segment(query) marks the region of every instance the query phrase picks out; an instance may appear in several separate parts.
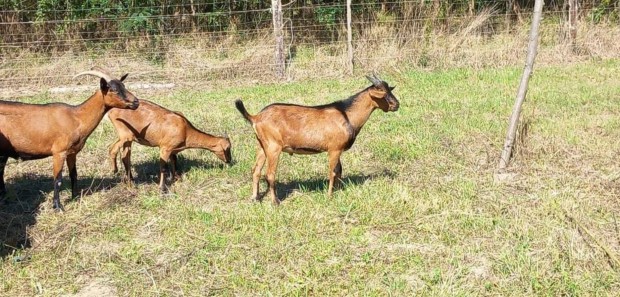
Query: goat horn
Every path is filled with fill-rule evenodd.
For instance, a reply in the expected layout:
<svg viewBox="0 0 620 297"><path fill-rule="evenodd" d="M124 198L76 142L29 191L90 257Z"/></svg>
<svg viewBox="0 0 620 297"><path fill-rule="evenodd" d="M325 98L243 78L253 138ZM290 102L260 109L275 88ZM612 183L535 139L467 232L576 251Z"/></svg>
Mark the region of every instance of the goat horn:
<svg viewBox="0 0 620 297"><path fill-rule="evenodd" d="M94 66L90 69L92 70L101 72L106 74L110 76L111 76L110 74L111 72L107 69L100 66Z"/></svg>
<svg viewBox="0 0 620 297"><path fill-rule="evenodd" d="M100 71L94 70L88 70L90 71L85 71L73 76L73 79L83 75L91 75L103 78L108 82L112 80L113 80L109 75Z"/></svg>
<svg viewBox="0 0 620 297"><path fill-rule="evenodd" d="M372 77L370 76L366 76L366 77L375 87L379 87L381 85L381 81L374 75Z"/></svg>

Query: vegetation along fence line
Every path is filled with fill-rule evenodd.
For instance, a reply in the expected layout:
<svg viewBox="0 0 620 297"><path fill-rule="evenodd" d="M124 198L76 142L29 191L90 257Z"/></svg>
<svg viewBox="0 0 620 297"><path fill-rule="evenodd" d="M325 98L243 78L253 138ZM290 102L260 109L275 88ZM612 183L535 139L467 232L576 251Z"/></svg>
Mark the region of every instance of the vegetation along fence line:
<svg viewBox="0 0 620 297"><path fill-rule="evenodd" d="M103 65L115 71L133 73L132 78L143 81L188 84L206 80L251 82L349 75L356 69L365 73L372 71L391 71L401 67L421 68L476 67L521 65L526 47L528 24L533 3L522 1L358 1L350 4L350 24L347 24L347 1L294 1L282 4L280 0L266 1L192 1L183 4L151 1L47 1L5 1L0 9L0 86L8 96L25 94L54 86L74 84L71 76L93 65ZM541 32L541 63L560 63L566 61L619 55L618 26L619 4L611 1L582 1L577 5L556 1L546 2ZM273 17L272 5L281 5L281 20Z"/></svg>

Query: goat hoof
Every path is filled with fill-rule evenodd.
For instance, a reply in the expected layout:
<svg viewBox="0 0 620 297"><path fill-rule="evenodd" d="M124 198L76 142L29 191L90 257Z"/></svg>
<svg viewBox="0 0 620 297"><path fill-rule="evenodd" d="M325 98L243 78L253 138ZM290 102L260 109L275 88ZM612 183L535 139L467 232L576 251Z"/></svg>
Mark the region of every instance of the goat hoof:
<svg viewBox="0 0 620 297"><path fill-rule="evenodd" d="M259 203L263 201L262 200L261 197L257 195L258 196L251 196L250 199L251 202Z"/></svg>
<svg viewBox="0 0 620 297"><path fill-rule="evenodd" d="M53 206L55 212L58 213L63 213L65 211L63 206L60 204L56 205L54 205L54 208Z"/></svg>

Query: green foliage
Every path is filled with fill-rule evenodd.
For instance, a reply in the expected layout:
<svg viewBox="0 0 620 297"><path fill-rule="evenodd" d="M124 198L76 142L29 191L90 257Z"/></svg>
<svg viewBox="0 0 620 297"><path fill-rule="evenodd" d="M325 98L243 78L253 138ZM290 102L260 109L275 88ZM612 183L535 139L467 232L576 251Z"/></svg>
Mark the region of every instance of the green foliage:
<svg viewBox="0 0 620 297"><path fill-rule="evenodd" d="M344 9L342 7L330 6L324 7L318 7L316 10L316 18L318 23L324 25L328 27L333 27L337 24L337 20L340 18L343 13Z"/></svg>
<svg viewBox="0 0 620 297"><path fill-rule="evenodd" d="M595 23L599 23L606 19L610 21L618 21L619 17L619 11L613 8L617 5L617 1L607 0L602 0L596 5L595 5L588 15L589 20Z"/></svg>
<svg viewBox="0 0 620 297"><path fill-rule="evenodd" d="M271 27L270 2L257 0L245 1L216 1L204 0L163 2L152 0L6 0L1 3L6 15L15 15L20 21L35 22L36 26L23 25L19 30L27 35L13 34L15 27L0 26L0 41L8 43L20 41L50 42L39 50L54 50L55 41L60 41L57 46L72 46L75 50L75 45L67 44L66 40L89 40L88 45L108 45L123 48L123 43L118 41L118 36L147 37L152 40L159 36L174 35L191 32L220 32L228 30L232 24L237 32ZM362 30L376 22L388 22L410 18L406 11L414 5L416 21L422 22L425 27L430 29L437 26L436 18L457 18L468 13L472 2L468 0L448 1L439 1L439 7L434 8L435 2L423 1L413 4L409 1L397 1L389 2L373 0L354 1L352 7L355 30ZM296 40L337 39L339 27L346 19L346 8L343 1L327 0L294 1L284 7L284 17L291 20L286 26L313 26L315 30L300 30L295 32ZM589 7L588 19L594 22L618 20L618 11L613 0L591 0L581 2L583 7ZM474 12L493 7L499 14L510 8L501 1L474 0ZM545 6L548 10L558 11L563 9L559 0ZM525 13L530 9L533 1L521 2L521 11ZM150 48L157 45L145 43L142 46ZM428 64L422 58L419 63L423 65Z"/></svg>

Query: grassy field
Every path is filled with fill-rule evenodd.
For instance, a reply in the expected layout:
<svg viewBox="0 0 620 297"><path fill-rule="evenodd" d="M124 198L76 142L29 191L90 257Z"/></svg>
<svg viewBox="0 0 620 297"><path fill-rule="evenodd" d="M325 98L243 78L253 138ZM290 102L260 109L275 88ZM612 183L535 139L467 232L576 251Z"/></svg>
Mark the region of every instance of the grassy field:
<svg viewBox="0 0 620 297"><path fill-rule="evenodd" d="M254 158L255 141L253 131L234 108L234 100L241 97L252 114L271 102L320 104L346 98L370 84L361 76L354 79L305 81L286 84L220 88L209 91L175 90L168 93L134 94L182 112L199 128L212 134L230 134L236 163L228 168L207 151L187 151L181 154L183 179L172 186L172 194L161 196L157 190L158 150L134 144L133 161L138 183L132 189L119 183L121 177L113 175L107 162L107 147L116 138L111 124L104 119L78 157L79 184L85 195L70 202L67 177L61 193L66 212L56 214L51 208L51 159L23 162L11 160L5 171L9 196L0 210L0 295L13 296L91 294L100 296L305 295L423 295L434 296L497 295L501 296L548 295L615 295L620 289L620 233L618 224L620 163L616 156L620 149L620 60L608 60L536 69L530 84L518 146L508 172L497 176L495 170L521 72L518 68L478 70L461 69L436 72L407 71L383 76L395 89L402 108L395 113L374 112L352 149L342 156L344 187L327 198L327 155L281 155L278 173L278 191L284 201L280 207L250 202L250 171ZM89 93L59 97L45 94L20 100L32 102L62 101L79 104Z"/></svg>

